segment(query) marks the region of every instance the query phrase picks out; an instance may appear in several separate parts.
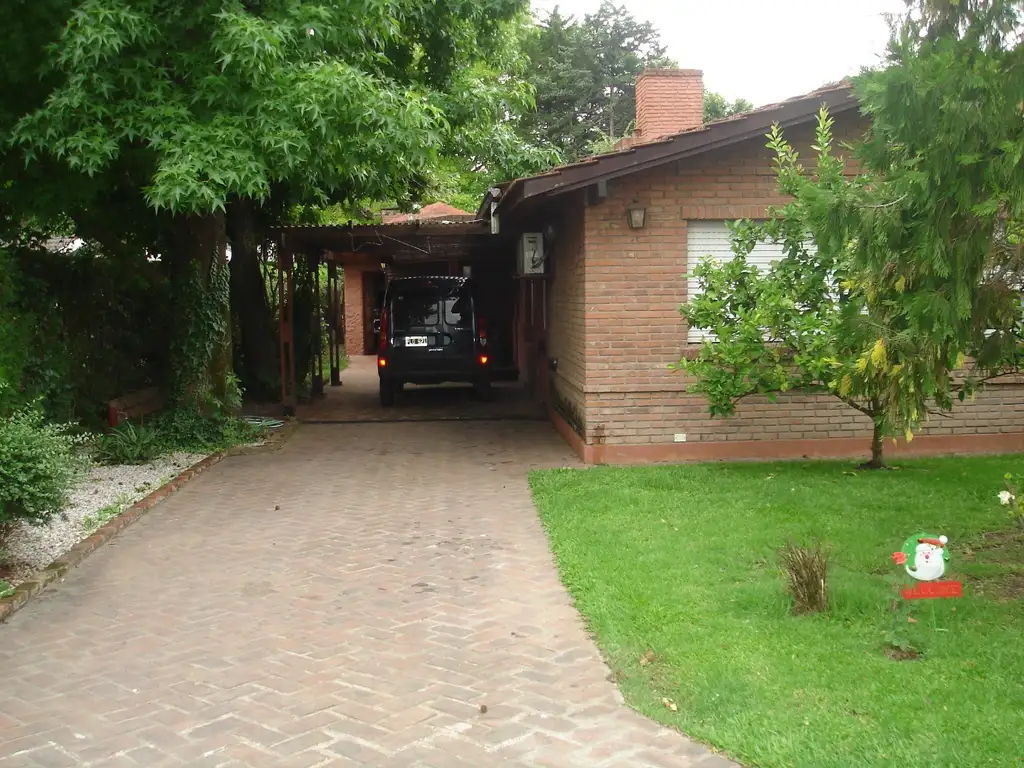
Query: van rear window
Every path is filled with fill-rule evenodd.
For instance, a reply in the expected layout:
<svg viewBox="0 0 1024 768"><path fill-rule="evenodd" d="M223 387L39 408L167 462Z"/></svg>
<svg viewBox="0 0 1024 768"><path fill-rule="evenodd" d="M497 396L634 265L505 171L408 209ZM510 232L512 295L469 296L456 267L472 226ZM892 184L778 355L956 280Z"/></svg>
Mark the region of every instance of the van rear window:
<svg viewBox="0 0 1024 768"><path fill-rule="evenodd" d="M394 329L399 332L407 331L427 327L437 327L440 323L438 293L437 289L427 288L411 288L398 293L393 300L393 317Z"/></svg>
<svg viewBox="0 0 1024 768"><path fill-rule="evenodd" d="M470 290L464 285L450 291L444 299L445 315L445 322L448 326L465 329L472 329L472 295Z"/></svg>

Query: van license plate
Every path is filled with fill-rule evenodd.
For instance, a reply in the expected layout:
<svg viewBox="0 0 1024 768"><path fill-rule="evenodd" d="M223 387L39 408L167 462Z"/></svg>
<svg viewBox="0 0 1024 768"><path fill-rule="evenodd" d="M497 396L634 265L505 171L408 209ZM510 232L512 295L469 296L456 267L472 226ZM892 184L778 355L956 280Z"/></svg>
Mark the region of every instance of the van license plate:
<svg viewBox="0 0 1024 768"><path fill-rule="evenodd" d="M405 347L427 347L427 336L409 336L405 338Z"/></svg>

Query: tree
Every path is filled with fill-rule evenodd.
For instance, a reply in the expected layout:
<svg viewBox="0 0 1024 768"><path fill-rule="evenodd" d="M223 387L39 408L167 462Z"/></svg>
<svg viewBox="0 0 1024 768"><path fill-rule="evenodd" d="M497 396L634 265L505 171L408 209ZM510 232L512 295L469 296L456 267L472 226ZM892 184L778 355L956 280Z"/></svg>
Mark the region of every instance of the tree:
<svg viewBox="0 0 1024 768"><path fill-rule="evenodd" d="M965 380L955 381L950 371L939 374L902 361L934 359L933 337L907 323L900 294L877 293L854 258L857 244L818 217L817 204L823 197L850 210L874 206L875 180L868 176L851 177L845 160L834 153L831 119L824 107L819 114L815 138L815 172L809 175L776 125L768 144L774 152L780 191L793 201L772 210L766 222L739 221L733 225L733 259L725 263L703 262L696 271L702 291L681 308L690 327L713 331L716 340L705 342L694 360L681 360L677 367L696 378L690 389L707 397L712 415L731 416L739 400L752 395L775 395L796 390L827 393L870 418L874 424L869 468L883 467L883 437L902 434L908 441L928 415L941 414L952 405L942 394L951 391L972 392L980 381L1015 367L1005 358L995 367L976 364ZM781 243L784 256L764 275L746 259L758 242Z"/></svg>
<svg viewBox="0 0 1024 768"><path fill-rule="evenodd" d="M440 151L440 158L425 195L471 211L476 209L486 190L498 182L538 173L557 164L562 159L557 149L524 136L521 126L536 110L534 87L525 79L529 62L521 47L523 36L532 23L525 12L503 26L487 58L459 71L453 81L445 111L453 125Z"/></svg>
<svg viewBox="0 0 1024 768"><path fill-rule="evenodd" d="M470 4L444 0L429 5L408 0L393 3L312 1L300 3L242 1L86 0L77 4L46 64L53 86L42 105L20 119L16 135L28 159L58 164L83 179L117 180L130 200L134 192L149 210L130 209L158 229L160 250L179 289L196 300L179 302L176 371L192 373L174 395L189 401L225 397L230 364L224 256L228 222L242 206L259 206L274 199L279 211L296 202L321 204L336 200L400 197L422 185L455 123L447 118L458 101L451 99L458 74L486 56L505 22L521 10L521 0L491 0Z"/></svg>
<svg viewBox="0 0 1024 768"><path fill-rule="evenodd" d="M536 92L536 113L523 115L520 133L532 143L555 148L565 161L572 162L593 154L609 150L619 139L632 133L636 108L635 84L637 76L647 69L676 66L666 53L658 32L651 23L637 21L624 7L605 0L596 12L585 16L582 21L562 15L556 6L548 16L524 31L522 47L530 62L526 77ZM751 104L742 98L730 103L720 94L705 92L704 120L708 122L750 109Z"/></svg>
<svg viewBox="0 0 1024 768"><path fill-rule="evenodd" d="M759 359L755 323L766 323L770 309L753 311L741 296L726 300L727 276L707 274L723 305L693 311L694 322L741 328L758 364L745 371L738 351L727 344L714 353L705 349L690 370L698 374L717 411L728 412L729 393L741 398L745 390L771 392L779 383L815 385L840 396L853 394L874 402L875 446L880 448L879 432L912 432L929 412L948 412L956 399L965 400L989 378L1020 370L1024 345L1021 293L1024 288L1024 112L1024 48L1021 35L1024 5L1020 0L907 0L908 12L895 22L884 68L863 72L854 84L871 127L865 141L853 148L861 173L853 183L804 182L794 156L779 171L784 190L797 200L783 215L798 222L824 256L842 255L843 282L827 286L830 295L859 308L843 323L824 322L804 341L825 340L845 353L835 356L843 376L810 375L788 380L789 372L829 358L804 355L805 344L773 346ZM802 298L773 274L769 279L752 281L770 306L776 292L803 312ZM833 279L819 265L808 270L818 285ZM740 320L729 320L729 302L738 303ZM774 377L761 374L778 352ZM858 378L858 374L874 374L875 383ZM794 266L788 254L779 270ZM807 323L821 318L809 311Z"/></svg>
<svg viewBox="0 0 1024 768"><path fill-rule="evenodd" d="M729 102L725 97L718 93L705 90L703 109L703 118L705 123L711 122L749 111L754 107L750 101L742 98Z"/></svg>
<svg viewBox="0 0 1024 768"><path fill-rule="evenodd" d="M833 236L846 236L853 245L853 257L871 290L883 297L895 297L901 323L930 340L928 359L892 359L892 364L917 366L923 378L938 387L936 396L944 406L967 393L945 388L966 354L984 368L1012 367L1020 346L1020 294L1024 284L1024 259L1020 236L1024 215L1024 49L1021 35L1024 5L1020 0L907 0L908 12L895 22L884 68L865 72L855 80L856 92L872 128L856 155L864 170L874 176L871 205L853 205L824 196L816 203L814 215Z"/></svg>
<svg viewBox="0 0 1024 768"><path fill-rule="evenodd" d="M625 133L635 114L635 79L644 69L673 65L666 56L657 31L650 23L637 21L625 8L605 0L596 13L586 15L582 21L563 16L556 7L548 17L526 32L523 48L530 61L527 79L536 90L536 114L524 116L522 132L532 142L555 147L568 163L590 154L590 146L604 135L618 136Z"/></svg>

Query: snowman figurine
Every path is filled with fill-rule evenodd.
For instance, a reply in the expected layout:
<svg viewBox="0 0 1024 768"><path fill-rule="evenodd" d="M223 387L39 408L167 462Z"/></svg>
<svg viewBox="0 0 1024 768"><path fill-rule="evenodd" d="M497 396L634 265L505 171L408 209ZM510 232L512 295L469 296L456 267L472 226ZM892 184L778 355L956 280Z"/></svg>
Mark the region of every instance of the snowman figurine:
<svg viewBox="0 0 1024 768"><path fill-rule="evenodd" d="M949 558L946 546L948 539L945 535L938 536L922 533L910 537L905 541L901 550L893 554L893 560L900 565L904 565L907 573L913 578L920 581L936 581L944 575L947 562Z"/></svg>

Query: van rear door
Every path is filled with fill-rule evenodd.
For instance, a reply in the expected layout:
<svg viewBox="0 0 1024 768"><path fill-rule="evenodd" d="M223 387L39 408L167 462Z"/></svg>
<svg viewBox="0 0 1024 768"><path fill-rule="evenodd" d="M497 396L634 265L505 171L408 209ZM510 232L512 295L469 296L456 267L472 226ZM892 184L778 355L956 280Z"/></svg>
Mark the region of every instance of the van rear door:
<svg viewBox="0 0 1024 768"><path fill-rule="evenodd" d="M468 283L460 281L451 285L445 292L441 301L444 326L444 356L449 370L458 371L473 367L476 353L475 300L472 289Z"/></svg>
<svg viewBox="0 0 1024 768"><path fill-rule="evenodd" d="M391 332L393 340L390 355L397 370L408 369L420 371L428 371L442 368L444 337L439 285L429 282L417 282L406 285L396 286L390 301Z"/></svg>

